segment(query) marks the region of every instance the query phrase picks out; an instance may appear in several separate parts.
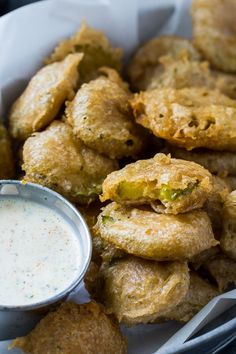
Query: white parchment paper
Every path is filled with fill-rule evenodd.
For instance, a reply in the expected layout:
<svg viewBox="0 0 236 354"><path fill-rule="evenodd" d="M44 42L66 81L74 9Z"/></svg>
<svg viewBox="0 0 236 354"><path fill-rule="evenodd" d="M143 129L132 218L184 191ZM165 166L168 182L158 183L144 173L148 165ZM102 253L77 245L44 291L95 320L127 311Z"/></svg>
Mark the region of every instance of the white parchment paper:
<svg viewBox="0 0 236 354"><path fill-rule="evenodd" d="M82 20L86 19L88 24L104 31L110 39L114 45L124 47L127 58L140 43L158 34L174 34L191 37L191 19L189 15L190 0L99 0L48 0L29 5L0 18L0 41L1 45L0 62L0 118L7 120L7 112L11 103L20 93L29 79L42 64L43 58L47 56L58 41L71 35L79 26ZM236 289L214 299L203 309L185 326L171 322L160 325L154 325L138 326L131 329L123 329L129 340L129 354L136 354L167 353L167 349L175 345L183 343L206 324L230 307L236 303ZM6 326L6 319L0 311L0 340L8 339L10 332L12 337L18 335L21 322L11 325L11 332ZM71 295L72 299L79 302L89 299L83 288ZM0 354L7 353L6 342L1 342L0 347ZM27 323L23 319L24 327L27 333Z"/></svg>

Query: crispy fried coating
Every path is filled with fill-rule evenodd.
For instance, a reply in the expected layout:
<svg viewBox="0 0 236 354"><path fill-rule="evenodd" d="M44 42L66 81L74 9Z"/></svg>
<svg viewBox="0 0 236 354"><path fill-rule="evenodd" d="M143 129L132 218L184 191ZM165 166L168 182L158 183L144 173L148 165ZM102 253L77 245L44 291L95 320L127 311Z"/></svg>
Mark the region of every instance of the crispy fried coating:
<svg viewBox="0 0 236 354"><path fill-rule="evenodd" d="M204 206L204 209L207 213L211 221L215 237L218 239L221 237L223 221L223 206L225 201L226 201L230 191L228 186L226 182L222 178L215 176L213 176L213 189L208 198Z"/></svg>
<svg viewBox="0 0 236 354"><path fill-rule="evenodd" d="M182 53L186 53L191 60L200 60L200 55L194 47L190 41L185 38L178 37L172 36L160 36L152 39L148 41L141 46L134 55L129 65L128 72L129 77L132 87L137 90L145 90L149 84L153 75L156 75L158 71L162 72L162 70L159 59L164 56L168 55L175 59Z"/></svg>
<svg viewBox="0 0 236 354"><path fill-rule="evenodd" d="M102 269L102 275L104 283L100 294L105 307L117 317L118 321L130 325L134 325L140 323L145 323L154 321L157 317L164 316L167 311L175 307L186 296L189 286L189 277L187 264L183 262L159 262L149 261L131 256L116 261L111 265Z"/></svg>
<svg viewBox="0 0 236 354"><path fill-rule="evenodd" d="M8 133L6 129L0 121L0 179L10 179L14 177L14 171L15 173L14 164L13 154L12 150L11 143Z"/></svg>
<svg viewBox="0 0 236 354"><path fill-rule="evenodd" d="M44 185L57 191L72 201L77 203L84 204L88 203L97 198L101 191L101 186L105 177L112 171L118 167L115 160L111 160L99 154L87 147L78 139L73 136L72 128L68 125L59 121L54 121L44 132L36 133L25 142L23 150L23 157L24 163L22 167L26 174L24 180L37 183Z"/></svg>
<svg viewBox="0 0 236 354"><path fill-rule="evenodd" d="M164 88L172 88L179 89L191 87L206 87L210 89L217 89L224 94L232 99L236 99L236 75L229 74L214 70L210 70L208 62L197 61L189 60L188 55L180 55L176 60L169 56L161 57L159 61L162 66L162 70L159 65L153 74L147 87L147 89Z"/></svg>
<svg viewBox="0 0 236 354"><path fill-rule="evenodd" d="M105 67L103 70L107 76L101 76L94 80L82 85L72 102L68 104L66 111L67 119L73 128L74 134L83 141L86 145L111 158L119 158L127 156L134 156L139 153L143 145L141 135L132 115L132 110L129 101L131 95L126 84L122 80L116 71Z"/></svg>
<svg viewBox="0 0 236 354"><path fill-rule="evenodd" d="M122 204L133 205L147 204L152 203L155 208L162 212L171 213L176 214L186 212L190 210L202 207L212 189L212 177L209 172L199 165L192 162L188 162L183 160L171 159L169 155L159 153L152 158L147 160L141 160L126 166L122 169L107 176L102 186L103 192L101 199L103 201L110 199Z"/></svg>
<svg viewBox="0 0 236 354"><path fill-rule="evenodd" d="M14 340L9 348L11 349L16 347L22 350L27 354L98 354L109 354L114 353L119 354L123 354L127 353L127 346L126 341L121 332L117 324L106 314L101 306L94 302L79 305L71 302L61 304L56 311L50 313L40 321L38 325L25 337L21 337Z"/></svg>
<svg viewBox="0 0 236 354"><path fill-rule="evenodd" d="M125 254L122 251L114 247L113 245L106 242L99 237L94 231L94 227L97 221L98 216L101 211L102 203L97 201L87 205L77 205L77 207L83 216L90 230L92 237L93 248L92 255L92 259L95 264L100 265L102 261L110 262L112 259L121 257Z"/></svg>
<svg viewBox="0 0 236 354"><path fill-rule="evenodd" d="M171 156L180 159L188 160L189 161L193 161L201 165L210 171L211 173L216 174L221 177L225 177L229 175L236 175L236 153L227 152L223 151L217 151L205 149L200 149L189 151L174 146L168 145L167 149L171 154Z"/></svg>
<svg viewBox="0 0 236 354"><path fill-rule="evenodd" d="M70 53L80 52L85 54L84 55L82 62L79 68L80 78L79 76L80 83L88 82L94 79L99 76L98 69L103 66L108 66L120 71L122 66L121 60L123 55L123 50L120 48L113 48L110 43L108 39L103 32L94 29L90 27L83 21L79 30L70 38L60 42L53 52L50 57L46 59L46 63L50 63L61 60Z"/></svg>
<svg viewBox="0 0 236 354"><path fill-rule="evenodd" d="M20 140L24 140L34 132L39 131L50 123L55 118L65 101L72 98L78 81L78 67L84 54L70 54L62 61L48 65L39 70L33 77L20 97L15 102L13 105L9 116L10 132L13 137Z"/></svg>
<svg viewBox="0 0 236 354"><path fill-rule="evenodd" d="M171 88L180 89L188 87L202 87L215 88L215 81L212 76L207 62L194 61L190 60L186 55L182 55L176 60L169 56L161 57L159 61L162 66L162 70L158 70L154 72L151 78L147 89L166 88Z"/></svg>
<svg viewBox="0 0 236 354"><path fill-rule="evenodd" d="M166 313L165 318L167 320L173 320L183 322L187 322L198 312L213 298L220 294L216 287L212 285L206 280L200 277L197 273L192 271L190 274L190 286L186 296L175 308Z"/></svg>
<svg viewBox="0 0 236 354"><path fill-rule="evenodd" d="M194 43L198 49L202 52L203 56L215 67L226 72L236 72L236 24L235 20L236 4L235 0L194 0L192 4L193 35Z"/></svg>
<svg viewBox="0 0 236 354"><path fill-rule="evenodd" d="M233 260L223 255L219 254L214 258L204 263L203 267L217 284L220 292L227 290L228 286L232 284L236 287L236 262Z"/></svg>
<svg viewBox="0 0 236 354"><path fill-rule="evenodd" d="M95 231L103 240L124 251L127 253L144 258L161 261L166 260L182 260L189 259L195 255L217 244L213 234L210 221L206 213L200 210L193 211L185 214L175 215L158 214L153 211L120 206L114 202L104 207L102 212L98 217L98 221L95 227Z"/></svg>
<svg viewBox="0 0 236 354"><path fill-rule="evenodd" d="M147 91L136 94L131 103L137 123L138 123L151 130L155 136L165 139L170 143L191 150L198 147L204 147L216 150L236 151L236 101L231 99L217 91L201 88L194 87L179 90L166 88Z"/></svg>
<svg viewBox="0 0 236 354"><path fill-rule="evenodd" d="M228 196L225 202L223 212L223 230L220 241L220 246L223 252L233 259L236 260L236 190L231 193Z"/></svg>

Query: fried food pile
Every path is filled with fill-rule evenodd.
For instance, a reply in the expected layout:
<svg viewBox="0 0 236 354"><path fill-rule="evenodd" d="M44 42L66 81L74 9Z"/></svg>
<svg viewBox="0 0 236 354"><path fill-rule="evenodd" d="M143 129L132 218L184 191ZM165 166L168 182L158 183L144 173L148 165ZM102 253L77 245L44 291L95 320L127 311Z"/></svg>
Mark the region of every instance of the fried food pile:
<svg viewBox="0 0 236 354"><path fill-rule="evenodd" d="M15 340L12 344L28 353L126 353L126 345L118 328L106 314L112 314L117 322L130 326L142 323L158 323L169 320L188 321L213 298L236 284L236 221L236 128L236 24L231 17L236 4L230 0L193 0L192 8L193 26L193 40L172 36L164 36L152 39L139 47L127 66L128 83L123 79L121 50L112 46L104 34L89 27L84 22L76 34L60 43L45 61L45 66L35 74L22 94L13 105L9 115L9 131L22 155L21 169L24 181L35 182L56 190L75 204L84 217L90 229L93 242L92 262L85 278L86 287L95 302L85 305L63 304L55 311L46 316L28 336ZM5 139L0 148L0 178L11 178L14 169L5 162L12 161L9 139L4 131L0 138Z"/></svg>

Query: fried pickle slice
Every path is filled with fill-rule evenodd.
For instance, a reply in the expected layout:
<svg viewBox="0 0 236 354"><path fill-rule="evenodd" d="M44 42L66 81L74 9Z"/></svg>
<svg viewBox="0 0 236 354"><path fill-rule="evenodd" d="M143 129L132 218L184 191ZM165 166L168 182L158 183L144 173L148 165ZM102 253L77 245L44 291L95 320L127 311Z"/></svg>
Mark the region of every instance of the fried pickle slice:
<svg viewBox="0 0 236 354"><path fill-rule="evenodd" d="M117 317L118 321L130 326L141 323L153 322L157 317L164 316L166 312L177 306L186 295L189 287L189 280L188 267L185 262L155 262L129 256L129 257L117 260L109 266L103 268L101 275L103 279L103 284L100 295L102 301L107 309Z"/></svg>
<svg viewBox="0 0 236 354"><path fill-rule="evenodd" d="M79 76L80 83L88 82L96 78L99 74L98 69L103 66L108 66L120 71L122 66L122 62L123 50L120 48L113 48L110 43L108 39L103 32L94 29L90 27L83 21L79 30L70 38L60 42L53 52L50 57L46 59L46 63L50 63L61 60L66 57L69 53L73 53L78 52L85 53L81 64L79 68L80 78Z"/></svg>
<svg viewBox="0 0 236 354"><path fill-rule="evenodd" d="M223 71L230 72L236 72L236 25L235 21L236 3L234 0L194 0L192 4L193 35L194 44L202 54L211 64L213 66Z"/></svg>
<svg viewBox="0 0 236 354"><path fill-rule="evenodd" d="M78 81L78 67L84 54L69 54L63 61L48 65L39 70L33 77L20 97L16 100L11 109L9 117L10 132L13 137L19 140L24 140L34 132L39 131L45 127L55 118L65 101L72 98Z"/></svg>
<svg viewBox="0 0 236 354"><path fill-rule="evenodd" d="M141 160L131 164L127 165L122 169L107 176L102 187L103 193L100 198L103 201L110 199L119 203L129 205L135 205L148 204L152 203L155 209L162 212L176 214L185 212L202 207L212 189L212 177L210 173L201 166L192 162L188 162L183 160L171 159L169 155L159 153L152 158L147 160Z"/></svg>
<svg viewBox="0 0 236 354"><path fill-rule="evenodd" d="M104 207L99 217L94 231L106 242L130 254L144 258L160 261L169 260L186 260L203 251L218 244L214 237L212 230L211 223L207 215L204 211L198 210L183 214L178 215L162 214L155 213L154 211L125 207L114 202Z"/></svg>
<svg viewBox="0 0 236 354"><path fill-rule="evenodd" d="M228 196L225 202L223 212L223 230L220 241L220 246L223 252L231 258L235 260L236 260L236 191L232 191Z"/></svg>
<svg viewBox="0 0 236 354"><path fill-rule="evenodd" d="M198 147L203 147L217 150L236 151L236 101L231 99L217 91L203 88L192 87L179 90L166 88L147 91L136 94L131 102L136 120L140 124L151 131L155 135L160 138L166 139L171 144L191 150Z"/></svg>
<svg viewBox="0 0 236 354"><path fill-rule="evenodd" d="M9 349L18 348L22 350L27 354L78 354L109 354L113 353L120 354L127 354L127 346L126 341L117 324L111 317L107 315L102 307L95 302L91 302L79 305L71 302L62 303L56 311L50 313L42 319L39 323L27 336L18 338L13 341Z"/></svg>
<svg viewBox="0 0 236 354"><path fill-rule="evenodd" d="M187 322L195 315L212 299L216 296L220 294L217 288L206 280L200 277L196 272L192 271L190 274L190 286L186 296L175 308L169 311L165 315L165 320L173 320L181 322Z"/></svg>
<svg viewBox="0 0 236 354"><path fill-rule="evenodd" d="M101 76L94 80L82 85L72 102L69 103L66 110L67 119L73 128L74 134L83 141L86 145L111 158L121 158L127 156L134 156L139 153L143 146L142 142L143 138L139 132L139 128L134 120L131 107L129 101L131 94L125 82L123 82L119 75L115 70L107 68L102 68L105 76Z"/></svg>
<svg viewBox="0 0 236 354"><path fill-rule="evenodd" d="M220 177L225 177L229 175L236 175L236 154L234 153L222 151L217 151L205 149L198 149L190 151L173 146L168 145L167 149L171 154L171 156L175 158L182 159L195 162L201 165L210 171L211 173L216 174Z"/></svg>
<svg viewBox="0 0 236 354"><path fill-rule="evenodd" d="M172 36L160 36L147 41L144 45L140 47L134 55L130 62L128 70L128 74L132 87L136 90L145 90L149 84L153 75L156 75L158 71L162 72L162 67L161 67L159 59L164 56L168 55L174 59L178 58L181 53L186 53L191 60L200 60L200 55L194 47L190 41L185 38L178 37Z"/></svg>
<svg viewBox="0 0 236 354"><path fill-rule="evenodd" d="M26 174L24 178L27 181L38 183L55 190L74 202L81 204L85 204L97 199L101 191L101 187L104 179L110 172L118 168L117 164L115 160L111 160L97 153L83 144L79 139L75 138L72 132L72 128L68 125L59 121L54 121L45 131L35 134L26 140L23 150L23 164L22 168Z"/></svg>
<svg viewBox="0 0 236 354"><path fill-rule="evenodd" d="M218 286L220 292L224 292L230 286L228 285L232 285L236 286L236 262L233 260L221 254L220 254L215 257L216 258L211 259L205 263L204 263L203 267L208 273Z"/></svg>
<svg viewBox="0 0 236 354"><path fill-rule="evenodd" d="M3 124L0 121L0 179L10 179L14 178L15 171L14 164L13 154L11 144L11 142L7 131Z"/></svg>

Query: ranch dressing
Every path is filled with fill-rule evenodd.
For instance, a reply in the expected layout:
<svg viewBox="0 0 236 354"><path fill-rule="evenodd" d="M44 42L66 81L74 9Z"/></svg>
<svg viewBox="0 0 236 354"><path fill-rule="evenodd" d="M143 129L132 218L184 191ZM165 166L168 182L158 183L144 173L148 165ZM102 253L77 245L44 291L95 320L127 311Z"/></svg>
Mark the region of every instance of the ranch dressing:
<svg viewBox="0 0 236 354"><path fill-rule="evenodd" d="M0 200L0 305L5 306L18 306L34 304L48 299L60 293L71 285L78 275L81 262L81 256L80 245L72 227L61 215L46 206L30 201L15 198Z"/></svg>

